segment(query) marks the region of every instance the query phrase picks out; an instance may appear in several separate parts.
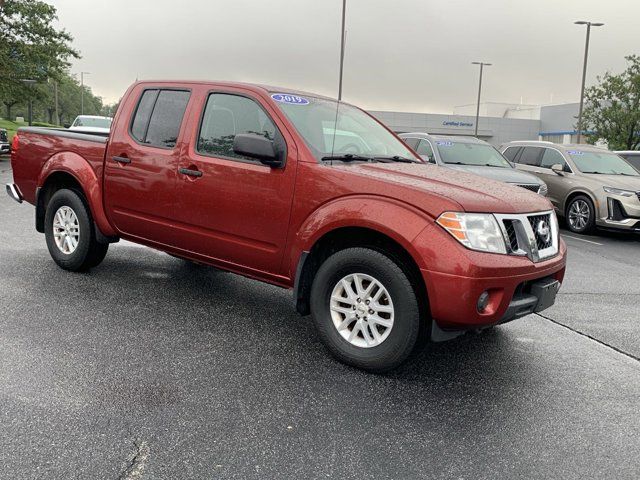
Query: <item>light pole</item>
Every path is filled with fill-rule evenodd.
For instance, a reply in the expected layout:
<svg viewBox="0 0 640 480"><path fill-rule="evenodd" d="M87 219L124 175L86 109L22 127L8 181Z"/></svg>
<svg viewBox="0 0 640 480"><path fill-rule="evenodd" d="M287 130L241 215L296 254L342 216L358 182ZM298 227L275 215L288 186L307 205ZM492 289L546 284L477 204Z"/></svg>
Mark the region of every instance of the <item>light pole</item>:
<svg viewBox="0 0 640 480"><path fill-rule="evenodd" d="M477 137L478 135L478 129L479 115L482 85L483 69L484 66L491 66L491 63L477 62L471 62L472 64L480 66L479 81L478 92L477 104L475 124L475 131L474 136Z"/></svg>
<svg viewBox="0 0 640 480"><path fill-rule="evenodd" d="M30 93L29 97L28 108L28 122L29 126L32 126L33 104L33 95L32 88L35 83L37 83L37 81L33 79L22 79L21 82L29 86Z"/></svg>
<svg viewBox="0 0 640 480"><path fill-rule="evenodd" d="M343 69L344 56L345 38L345 29L346 7L346 0L343 0L342 9L341 39L340 63L339 70L339 85L338 100L340 101L342 97L342 91Z"/></svg>
<svg viewBox="0 0 640 480"><path fill-rule="evenodd" d="M604 25L604 23L584 21L577 21L573 24L580 25L587 25L584 57L581 90L579 109L577 131L577 143L579 144L581 140L582 126L582 118L584 98L586 76L588 53L590 37L590 31L591 27L599 27Z"/></svg>
<svg viewBox="0 0 640 480"><path fill-rule="evenodd" d="M80 71L81 79L81 115L84 114L84 75L89 75L90 73L91 72L86 72L82 71L81 73Z"/></svg>

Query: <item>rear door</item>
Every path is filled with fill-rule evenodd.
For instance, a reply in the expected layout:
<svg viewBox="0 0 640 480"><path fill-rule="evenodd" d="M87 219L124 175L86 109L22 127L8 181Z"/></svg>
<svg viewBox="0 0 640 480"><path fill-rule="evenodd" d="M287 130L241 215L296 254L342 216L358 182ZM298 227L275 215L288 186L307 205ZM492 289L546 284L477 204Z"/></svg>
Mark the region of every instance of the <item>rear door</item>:
<svg viewBox="0 0 640 480"><path fill-rule="evenodd" d="M537 147L525 146L514 159L517 168L535 175L541 178L540 162L543 152L543 148Z"/></svg>
<svg viewBox="0 0 640 480"><path fill-rule="evenodd" d="M117 230L122 234L144 239L170 246L175 242L173 220L176 213L177 195L176 188L181 130L191 92L185 89L145 88L141 86L139 90L131 93L138 98L128 121L119 121L112 133L105 162L104 195L106 211Z"/></svg>
<svg viewBox="0 0 640 480"><path fill-rule="evenodd" d="M178 179L179 205L177 216L181 230L181 248L203 254L223 262L263 272L277 273L282 259L288 229L293 197L297 157L293 141L268 104L262 104L253 93L239 89L226 89L222 91L204 92L198 103L202 111L188 131L194 132L179 167L191 174L180 174ZM272 168L258 161L235 153L233 147L234 136L241 133L261 134L286 150L286 162L283 168Z"/></svg>

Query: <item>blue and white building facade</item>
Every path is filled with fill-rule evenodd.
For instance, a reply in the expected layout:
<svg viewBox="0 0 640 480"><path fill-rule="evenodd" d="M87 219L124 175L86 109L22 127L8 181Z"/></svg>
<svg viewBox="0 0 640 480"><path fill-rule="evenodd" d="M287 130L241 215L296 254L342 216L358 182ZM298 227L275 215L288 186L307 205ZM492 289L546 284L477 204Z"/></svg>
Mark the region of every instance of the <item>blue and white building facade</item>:
<svg viewBox="0 0 640 480"><path fill-rule="evenodd" d="M478 137L496 146L508 141L523 140L544 140L562 144L575 143L576 137L575 125L577 121L578 103L546 106L495 104L482 104L478 125ZM453 115L439 114L375 111L369 112L396 133L423 132L432 134L473 136L475 131L475 105L455 107Z"/></svg>

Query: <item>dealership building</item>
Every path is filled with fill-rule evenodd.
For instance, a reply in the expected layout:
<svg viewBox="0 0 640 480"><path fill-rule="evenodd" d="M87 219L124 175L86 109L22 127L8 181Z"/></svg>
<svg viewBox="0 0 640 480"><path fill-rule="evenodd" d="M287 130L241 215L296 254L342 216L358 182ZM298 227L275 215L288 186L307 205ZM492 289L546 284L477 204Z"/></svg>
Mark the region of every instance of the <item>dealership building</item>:
<svg viewBox="0 0 640 480"><path fill-rule="evenodd" d="M508 141L521 140L543 140L561 144L574 143L576 139L576 127L579 103L543 106L497 103L481 103L478 126L478 137L496 146ZM434 134L460 136L473 136L475 131L475 122L476 104L455 107L452 115L442 114L373 111L369 112L397 133L420 132Z"/></svg>

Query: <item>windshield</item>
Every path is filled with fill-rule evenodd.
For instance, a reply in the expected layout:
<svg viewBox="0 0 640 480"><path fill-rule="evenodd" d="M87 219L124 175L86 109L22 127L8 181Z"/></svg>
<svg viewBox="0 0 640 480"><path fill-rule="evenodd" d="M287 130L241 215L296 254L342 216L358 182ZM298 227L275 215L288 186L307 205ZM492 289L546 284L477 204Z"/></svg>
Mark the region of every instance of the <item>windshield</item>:
<svg viewBox="0 0 640 480"><path fill-rule="evenodd" d="M8 140L8 138L7 131L3 129L0 129L0 142L7 142Z"/></svg>
<svg viewBox="0 0 640 480"><path fill-rule="evenodd" d="M494 148L490 145L470 143L461 143L449 141L436 141L435 143L441 158L444 163L449 164L456 164L480 166L489 166L507 168L512 168L511 164Z"/></svg>
<svg viewBox="0 0 640 480"><path fill-rule="evenodd" d="M272 97L303 138L316 158L320 160L325 157L348 155L368 157L399 157L416 160L415 155L400 141L375 120L359 109L336 101L310 97L303 97L286 94L273 94Z"/></svg>
<svg viewBox="0 0 640 480"><path fill-rule="evenodd" d="M83 117L77 117L73 124L74 127L90 127L105 128L109 129L112 122L112 118L105 118Z"/></svg>
<svg viewBox="0 0 640 480"><path fill-rule="evenodd" d="M567 152L579 170L583 173L603 174L626 175L636 176L640 175L633 167L618 155L604 151L600 152L576 150L572 150Z"/></svg>

